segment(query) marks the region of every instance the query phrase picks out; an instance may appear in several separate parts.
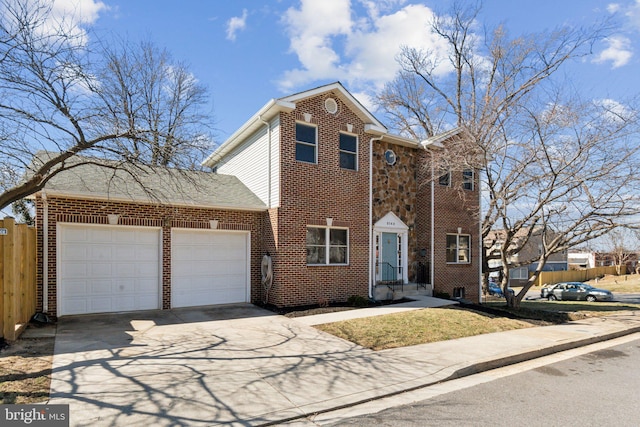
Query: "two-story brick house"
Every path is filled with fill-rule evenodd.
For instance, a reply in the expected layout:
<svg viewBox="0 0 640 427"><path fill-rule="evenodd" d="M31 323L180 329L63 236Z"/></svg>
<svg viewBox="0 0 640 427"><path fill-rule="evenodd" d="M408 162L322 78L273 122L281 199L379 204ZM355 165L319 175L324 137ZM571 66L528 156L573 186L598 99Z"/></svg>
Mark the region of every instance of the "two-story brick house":
<svg viewBox="0 0 640 427"><path fill-rule="evenodd" d="M387 296L393 282L409 283L426 282L438 292L478 300L479 291L479 228L475 215L479 205L477 178L472 171L451 171L447 180L435 179L430 156L443 142L458 135L458 129L422 142L393 135L338 82L269 102L202 163L220 173L235 175L266 204L264 250L272 256L274 279L268 302L281 306L343 301L352 295ZM460 197L460 191L467 192L466 197Z"/></svg>
<svg viewBox="0 0 640 427"><path fill-rule="evenodd" d="M158 169L129 182L125 176L114 176L91 164L57 176L35 195L38 233L38 309L53 315L61 315L244 302L267 302L281 307L346 301L352 295L387 299L398 284L421 283L425 289L478 301L480 276L480 238L477 216L480 195L474 171L453 171L437 177L430 158L448 139L462 137L457 129L422 142L393 135L338 82L268 102L202 163L211 172L186 172L160 179L166 173ZM272 263L267 287L263 279L265 254Z"/></svg>

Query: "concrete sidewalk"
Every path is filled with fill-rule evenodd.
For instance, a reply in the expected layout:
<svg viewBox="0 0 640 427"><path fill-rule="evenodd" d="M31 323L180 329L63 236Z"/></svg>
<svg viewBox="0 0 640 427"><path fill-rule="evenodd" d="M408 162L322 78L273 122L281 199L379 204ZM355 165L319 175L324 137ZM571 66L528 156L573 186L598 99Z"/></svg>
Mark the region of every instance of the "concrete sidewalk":
<svg viewBox="0 0 640 427"><path fill-rule="evenodd" d="M524 329L375 352L318 331L307 324L346 317L345 312L323 317L288 319L249 305L235 307L173 310L103 316L85 316L60 320L58 327L51 392L53 404L70 403L71 425L111 426L128 425L272 425L297 419L303 422L307 416L423 387L443 381L640 331L640 317L633 314L588 319L561 325ZM412 307L395 307L354 310L359 316L385 314L390 310L411 309L440 304L438 300L426 298Z"/></svg>

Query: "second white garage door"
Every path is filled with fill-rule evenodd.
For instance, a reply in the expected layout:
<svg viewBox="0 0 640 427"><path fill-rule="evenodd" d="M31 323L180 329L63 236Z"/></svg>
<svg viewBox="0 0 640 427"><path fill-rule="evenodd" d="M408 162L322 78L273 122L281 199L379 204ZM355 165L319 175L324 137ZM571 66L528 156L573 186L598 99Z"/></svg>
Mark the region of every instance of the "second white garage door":
<svg viewBox="0 0 640 427"><path fill-rule="evenodd" d="M172 262L171 285L172 307L184 307L245 302L249 302L249 232L234 232L211 230L195 230L173 229L172 234Z"/></svg>

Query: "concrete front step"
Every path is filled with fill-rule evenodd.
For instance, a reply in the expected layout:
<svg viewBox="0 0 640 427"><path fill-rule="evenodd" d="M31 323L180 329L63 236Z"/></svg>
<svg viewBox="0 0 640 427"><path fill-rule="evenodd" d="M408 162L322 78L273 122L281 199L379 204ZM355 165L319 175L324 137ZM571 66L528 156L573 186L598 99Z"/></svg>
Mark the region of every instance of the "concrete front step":
<svg viewBox="0 0 640 427"><path fill-rule="evenodd" d="M374 288L373 295L375 300L398 300L404 298L412 298L410 297L419 295L424 296L432 296L433 294L431 285L426 285L426 290L425 288L414 283L408 283L410 284L388 286L386 285L376 285Z"/></svg>

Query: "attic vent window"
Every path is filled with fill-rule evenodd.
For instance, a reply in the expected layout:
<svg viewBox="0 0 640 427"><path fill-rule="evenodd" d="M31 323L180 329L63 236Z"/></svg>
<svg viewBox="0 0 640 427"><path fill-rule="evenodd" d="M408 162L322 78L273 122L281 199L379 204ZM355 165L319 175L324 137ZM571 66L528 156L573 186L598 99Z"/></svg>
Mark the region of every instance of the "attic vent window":
<svg viewBox="0 0 640 427"><path fill-rule="evenodd" d="M338 111L338 105L335 99L331 98L327 98L324 103L326 111L331 114L336 114Z"/></svg>

